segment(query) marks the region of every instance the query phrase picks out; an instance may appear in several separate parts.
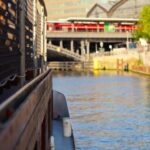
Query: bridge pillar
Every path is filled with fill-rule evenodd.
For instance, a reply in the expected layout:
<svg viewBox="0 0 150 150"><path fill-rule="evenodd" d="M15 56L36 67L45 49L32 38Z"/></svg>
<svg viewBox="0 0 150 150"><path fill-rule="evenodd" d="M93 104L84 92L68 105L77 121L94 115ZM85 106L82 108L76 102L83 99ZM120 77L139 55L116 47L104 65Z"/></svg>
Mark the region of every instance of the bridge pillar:
<svg viewBox="0 0 150 150"><path fill-rule="evenodd" d="M88 41L86 41L86 46L87 56L87 60L89 60L90 50L90 42Z"/></svg>
<svg viewBox="0 0 150 150"><path fill-rule="evenodd" d="M48 44L51 45L52 45L52 41L50 40L48 40Z"/></svg>
<svg viewBox="0 0 150 150"><path fill-rule="evenodd" d="M63 48L63 42L64 41L60 40L60 47Z"/></svg>
<svg viewBox="0 0 150 150"><path fill-rule="evenodd" d="M129 48L129 34L127 30L126 34L127 34L126 47L127 51Z"/></svg>
<svg viewBox="0 0 150 150"><path fill-rule="evenodd" d="M95 45L96 53L98 50L98 46L96 42Z"/></svg>
<svg viewBox="0 0 150 150"><path fill-rule="evenodd" d="M85 54L84 41L82 39L80 43L81 47L81 55Z"/></svg>
<svg viewBox="0 0 150 150"><path fill-rule="evenodd" d="M74 41L72 39L70 43L71 47L72 48L70 48L73 53L74 51Z"/></svg>

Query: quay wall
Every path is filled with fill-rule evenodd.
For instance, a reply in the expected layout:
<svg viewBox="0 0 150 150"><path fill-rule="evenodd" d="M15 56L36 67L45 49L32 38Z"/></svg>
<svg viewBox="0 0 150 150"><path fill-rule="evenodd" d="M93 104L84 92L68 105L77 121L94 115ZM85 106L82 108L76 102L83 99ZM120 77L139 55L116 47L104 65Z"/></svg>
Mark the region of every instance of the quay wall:
<svg viewBox="0 0 150 150"><path fill-rule="evenodd" d="M112 54L105 56L103 56L97 55L93 57L93 61L97 60L99 63L99 69L105 70L125 70L126 68L127 67L129 71L133 71L139 73L147 74L150 75L150 53L149 51L145 52L139 52L135 51L127 52L127 51L123 53Z"/></svg>
<svg viewBox="0 0 150 150"><path fill-rule="evenodd" d="M91 55L89 61L81 62L50 62L48 65L49 68L53 70L68 71L74 71L93 70L120 70L131 71L145 74L150 75L150 52L148 51L144 52L140 52L135 50L131 51L126 51L128 50L122 52L118 52L105 53L101 54L101 53Z"/></svg>

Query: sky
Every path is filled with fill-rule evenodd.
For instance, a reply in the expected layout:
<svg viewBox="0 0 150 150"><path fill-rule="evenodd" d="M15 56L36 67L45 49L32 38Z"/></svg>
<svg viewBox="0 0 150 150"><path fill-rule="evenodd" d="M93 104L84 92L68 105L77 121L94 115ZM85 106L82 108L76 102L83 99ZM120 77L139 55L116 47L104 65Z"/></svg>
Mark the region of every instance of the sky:
<svg viewBox="0 0 150 150"><path fill-rule="evenodd" d="M109 1L107 0L100 0L104 3L107 3Z"/></svg>

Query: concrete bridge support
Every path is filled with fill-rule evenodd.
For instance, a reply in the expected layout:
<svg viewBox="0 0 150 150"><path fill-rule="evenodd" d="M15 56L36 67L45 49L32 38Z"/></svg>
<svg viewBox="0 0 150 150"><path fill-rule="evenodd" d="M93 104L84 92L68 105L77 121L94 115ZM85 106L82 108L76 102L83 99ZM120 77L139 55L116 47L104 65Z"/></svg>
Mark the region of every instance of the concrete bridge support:
<svg viewBox="0 0 150 150"><path fill-rule="evenodd" d="M96 52L98 51L98 47L96 42L95 44L95 48Z"/></svg>
<svg viewBox="0 0 150 150"><path fill-rule="evenodd" d="M61 49L62 47L63 49L63 40L60 40L59 44Z"/></svg>
<svg viewBox="0 0 150 150"><path fill-rule="evenodd" d="M74 51L74 41L72 39L70 42L70 48L73 53Z"/></svg>
<svg viewBox="0 0 150 150"><path fill-rule="evenodd" d="M87 60L89 60L90 52L90 42L88 41L86 41L86 50L87 56Z"/></svg>
<svg viewBox="0 0 150 150"><path fill-rule="evenodd" d="M48 42L49 45L52 45L52 41L50 39Z"/></svg>
<svg viewBox="0 0 150 150"><path fill-rule="evenodd" d="M80 42L81 51L81 55L85 54L85 48L84 41L82 39Z"/></svg>

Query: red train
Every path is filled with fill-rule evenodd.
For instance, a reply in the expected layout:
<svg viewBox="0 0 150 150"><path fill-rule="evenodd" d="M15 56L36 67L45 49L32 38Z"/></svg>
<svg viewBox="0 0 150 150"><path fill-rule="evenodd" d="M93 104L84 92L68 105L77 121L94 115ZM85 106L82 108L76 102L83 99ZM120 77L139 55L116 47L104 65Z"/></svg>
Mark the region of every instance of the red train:
<svg viewBox="0 0 150 150"><path fill-rule="evenodd" d="M58 21L50 21L47 23L47 27L49 32L53 32L60 31L58 32L69 31L95 31L95 32L99 30L101 32L113 31L116 32L124 32L129 31L131 32L137 28L137 24L139 20L138 19L128 18L82 18L70 17L72 18L62 19Z"/></svg>
<svg viewBox="0 0 150 150"><path fill-rule="evenodd" d="M95 31L95 33L98 29L100 32L109 31L119 32L119 31L123 32L127 31L131 31L131 32L137 28L137 26L136 25L126 24L120 24L122 25L116 24L112 24L108 25L104 24L84 23L61 23L57 22L59 23L48 23L47 26L48 32L53 32L70 31L86 31L84 32L89 31Z"/></svg>

